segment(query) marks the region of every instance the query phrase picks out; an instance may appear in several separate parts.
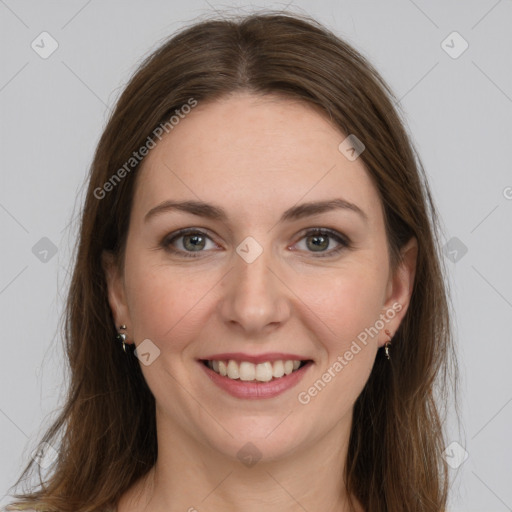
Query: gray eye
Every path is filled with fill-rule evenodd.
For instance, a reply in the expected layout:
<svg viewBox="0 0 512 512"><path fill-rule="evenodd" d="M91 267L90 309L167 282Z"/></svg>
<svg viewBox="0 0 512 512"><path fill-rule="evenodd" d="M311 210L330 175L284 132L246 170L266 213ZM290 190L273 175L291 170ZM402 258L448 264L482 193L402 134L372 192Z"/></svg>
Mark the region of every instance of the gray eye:
<svg viewBox="0 0 512 512"><path fill-rule="evenodd" d="M201 251L205 247L206 243L206 237L200 234L192 234L182 235L181 237L183 240L182 245L184 249L197 252L197 251Z"/></svg>
<svg viewBox="0 0 512 512"><path fill-rule="evenodd" d="M319 257L335 256L342 251L350 247L350 241L345 237L337 232L325 229L316 228L306 232L297 244L297 245L300 250L310 254L315 254Z"/></svg>
<svg viewBox="0 0 512 512"><path fill-rule="evenodd" d="M312 235L306 237L306 246L314 252L320 252L328 248L330 240L330 237L327 235L316 234Z"/></svg>

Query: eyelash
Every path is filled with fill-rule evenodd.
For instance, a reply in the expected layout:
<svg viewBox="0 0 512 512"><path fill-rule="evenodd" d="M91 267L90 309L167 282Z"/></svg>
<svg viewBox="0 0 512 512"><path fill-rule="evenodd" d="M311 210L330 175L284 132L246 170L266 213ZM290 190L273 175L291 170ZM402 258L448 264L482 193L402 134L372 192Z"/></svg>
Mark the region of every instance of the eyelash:
<svg viewBox="0 0 512 512"><path fill-rule="evenodd" d="M325 228L312 228L303 234L299 241L310 236L323 236L327 235L340 244L338 248L325 252L320 252L313 257L321 258L336 255L342 251L352 247L348 238L343 236L336 231ZM176 240L184 236L194 234L204 236L213 241L206 233L198 229L190 228L186 228L167 236L162 240L161 245L166 251L189 258L196 258L200 255L193 255L193 251L184 251L175 249L171 244ZM197 251L197 253L206 252L204 251Z"/></svg>

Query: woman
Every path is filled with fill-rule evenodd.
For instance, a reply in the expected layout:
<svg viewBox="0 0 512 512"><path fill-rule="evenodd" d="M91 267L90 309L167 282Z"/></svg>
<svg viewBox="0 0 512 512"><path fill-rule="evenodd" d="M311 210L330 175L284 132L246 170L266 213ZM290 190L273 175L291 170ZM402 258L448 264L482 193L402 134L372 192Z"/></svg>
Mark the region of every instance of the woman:
<svg viewBox="0 0 512 512"><path fill-rule="evenodd" d="M99 142L90 176L67 311L66 340L72 376L66 405L41 444L46 449L26 469L49 466L42 488L18 496L18 508L60 511L260 510L399 511L441 511L446 506L448 486L441 412L445 395L453 352L447 301L440 256L436 212L424 173L395 108L393 94L372 66L351 47L315 22L280 13L196 24L173 37L146 60L126 87Z"/></svg>

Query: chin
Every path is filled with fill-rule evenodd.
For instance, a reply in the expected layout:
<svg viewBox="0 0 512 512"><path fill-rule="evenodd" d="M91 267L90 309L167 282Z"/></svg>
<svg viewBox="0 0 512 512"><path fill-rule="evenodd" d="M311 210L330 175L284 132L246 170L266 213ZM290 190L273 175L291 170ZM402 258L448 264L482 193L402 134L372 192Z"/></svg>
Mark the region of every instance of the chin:
<svg viewBox="0 0 512 512"><path fill-rule="evenodd" d="M308 445L308 437L303 425L296 417L293 421L288 421L292 415L285 419L289 411L285 414L270 416L231 418L230 423L225 424L226 431L218 425L203 434L208 445L214 450L221 453L229 458L238 460L250 467L257 460L261 462L284 459L296 452L302 445Z"/></svg>

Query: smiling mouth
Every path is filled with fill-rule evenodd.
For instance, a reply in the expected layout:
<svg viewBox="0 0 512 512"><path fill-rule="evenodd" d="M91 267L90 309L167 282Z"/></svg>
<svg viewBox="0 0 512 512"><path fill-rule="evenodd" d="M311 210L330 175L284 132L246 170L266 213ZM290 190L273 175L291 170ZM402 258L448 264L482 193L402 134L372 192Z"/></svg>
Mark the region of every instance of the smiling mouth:
<svg viewBox="0 0 512 512"><path fill-rule="evenodd" d="M232 380L258 383L259 382L265 383L281 379L295 372L312 360L283 360L269 361L256 364L247 361L225 360L200 360L203 364L216 373L222 376Z"/></svg>

